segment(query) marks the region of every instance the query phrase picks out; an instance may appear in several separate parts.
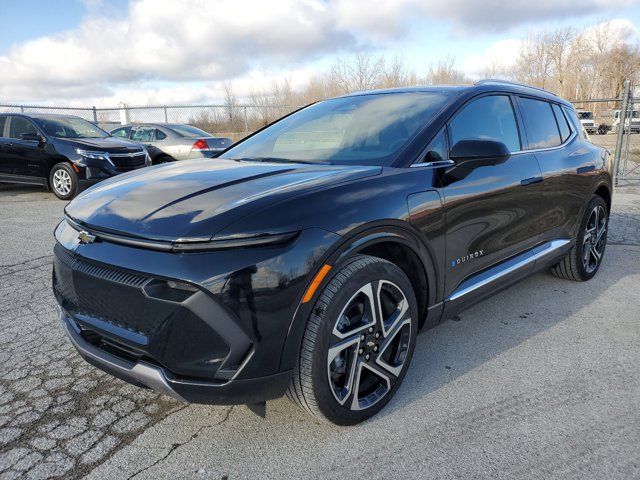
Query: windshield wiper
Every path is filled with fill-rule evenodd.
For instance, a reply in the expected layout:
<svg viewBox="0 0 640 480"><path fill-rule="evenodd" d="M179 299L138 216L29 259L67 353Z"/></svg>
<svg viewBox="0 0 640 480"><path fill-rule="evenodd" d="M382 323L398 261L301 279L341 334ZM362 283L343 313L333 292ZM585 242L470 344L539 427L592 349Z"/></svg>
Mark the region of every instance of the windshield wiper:
<svg viewBox="0 0 640 480"><path fill-rule="evenodd" d="M284 163L307 164L316 164L331 165L331 162L323 161L311 161L291 159L287 159L275 157L249 157L245 158L233 158L230 160L239 161L249 161L265 163Z"/></svg>

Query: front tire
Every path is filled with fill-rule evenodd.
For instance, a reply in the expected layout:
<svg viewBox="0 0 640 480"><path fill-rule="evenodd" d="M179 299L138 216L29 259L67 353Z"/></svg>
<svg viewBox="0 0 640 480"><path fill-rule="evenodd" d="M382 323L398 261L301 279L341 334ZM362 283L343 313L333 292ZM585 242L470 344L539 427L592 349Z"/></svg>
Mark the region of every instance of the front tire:
<svg viewBox="0 0 640 480"><path fill-rule="evenodd" d="M594 277L600 267L606 246L609 214L606 203L600 196L594 195L588 205L578 231L575 243L571 251L555 266L550 270L554 275L560 278L576 281L587 281Z"/></svg>
<svg viewBox="0 0 640 480"><path fill-rule="evenodd" d="M49 177L49 185L54 194L61 200L70 200L78 193L78 177L69 163L58 163L52 167Z"/></svg>
<svg viewBox="0 0 640 480"><path fill-rule="evenodd" d="M343 265L324 289L314 306L306 328L300 353L288 393L289 398L304 410L322 420L341 425L351 425L361 422L374 415L386 405L400 386L411 360L416 341L418 326L418 312L416 299L410 281L401 269L388 261L375 257L358 255Z"/></svg>

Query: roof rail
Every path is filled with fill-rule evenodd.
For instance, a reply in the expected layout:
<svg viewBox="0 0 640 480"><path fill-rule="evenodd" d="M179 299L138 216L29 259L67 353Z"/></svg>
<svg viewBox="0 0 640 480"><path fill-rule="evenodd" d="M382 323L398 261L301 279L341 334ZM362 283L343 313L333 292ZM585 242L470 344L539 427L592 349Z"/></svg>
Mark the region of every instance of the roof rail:
<svg viewBox="0 0 640 480"><path fill-rule="evenodd" d="M483 79L475 82L474 85L491 84L493 83L504 84L519 86L528 88L544 92L552 95L557 96L554 92L541 88L522 83L505 80L499 79Z"/></svg>

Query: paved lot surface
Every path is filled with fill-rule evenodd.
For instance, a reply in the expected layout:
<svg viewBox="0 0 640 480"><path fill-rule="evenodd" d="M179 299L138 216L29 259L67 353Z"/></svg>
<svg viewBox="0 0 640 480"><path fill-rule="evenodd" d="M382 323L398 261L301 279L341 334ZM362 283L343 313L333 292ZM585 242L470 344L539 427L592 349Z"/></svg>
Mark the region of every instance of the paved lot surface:
<svg viewBox="0 0 640 480"><path fill-rule="evenodd" d="M85 364L67 343L54 315L54 301L50 292L52 233L65 205L40 189L0 187L0 480L17 477L42 478L53 476L103 478L363 478L420 477L640 478L640 204L640 187L624 188L616 193L605 263L595 280L584 284L561 281L544 272L526 280L420 336L412 366L398 395L378 417L355 428L339 428L317 423L284 399L269 403L267 419L259 419L244 407L188 406L120 382Z"/></svg>

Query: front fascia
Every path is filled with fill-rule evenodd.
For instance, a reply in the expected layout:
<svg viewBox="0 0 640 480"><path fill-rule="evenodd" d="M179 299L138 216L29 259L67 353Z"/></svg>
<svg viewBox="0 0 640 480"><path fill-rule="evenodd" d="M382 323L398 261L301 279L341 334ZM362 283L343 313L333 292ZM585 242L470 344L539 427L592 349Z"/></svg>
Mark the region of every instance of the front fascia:
<svg viewBox="0 0 640 480"><path fill-rule="evenodd" d="M279 367L280 357L291 319L306 286L311 272L315 271L327 250L339 239L337 235L317 228L304 230L292 243L284 245L234 249L197 253L180 254L155 251L98 241L90 244L79 244L78 232L63 221L56 230L56 239L63 247L88 260L102 263L129 271L143 273L158 279L177 280L197 285L209 295L237 321L238 325L253 343L251 358L237 375L237 379L260 377L276 373Z"/></svg>

